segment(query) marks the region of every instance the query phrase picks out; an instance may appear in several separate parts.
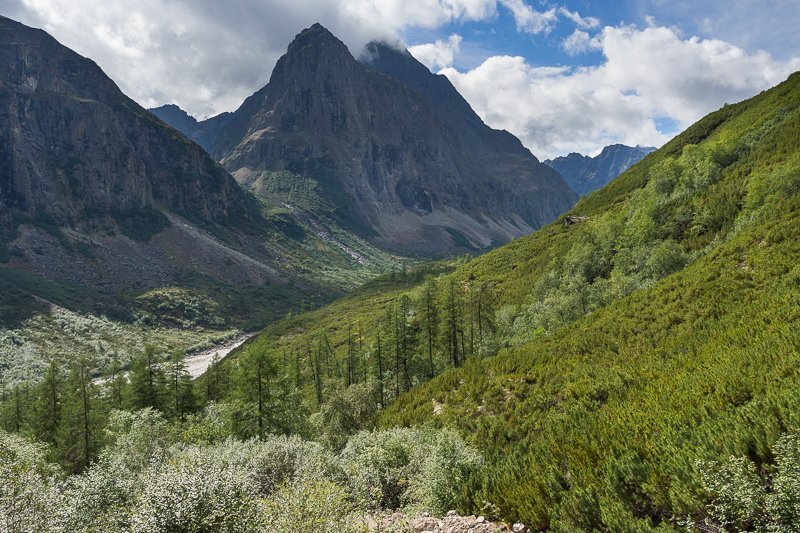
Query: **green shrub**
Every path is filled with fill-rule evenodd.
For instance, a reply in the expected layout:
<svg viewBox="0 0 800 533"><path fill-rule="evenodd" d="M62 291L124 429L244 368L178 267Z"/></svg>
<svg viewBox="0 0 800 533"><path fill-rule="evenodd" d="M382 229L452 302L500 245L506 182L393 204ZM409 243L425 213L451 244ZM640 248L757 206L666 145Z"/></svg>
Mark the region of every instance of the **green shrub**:
<svg viewBox="0 0 800 533"><path fill-rule="evenodd" d="M351 438L341 455L344 469L355 497L369 508L378 509L397 509L405 507L420 507L432 513L443 513L463 503L462 498L467 480L480 469L482 462L480 455L470 447L454 432L417 429L396 428L390 430L360 433Z"/></svg>
<svg viewBox="0 0 800 533"><path fill-rule="evenodd" d="M270 531L285 533L300 531L311 531L323 533L336 533L347 531L367 530L353 512L354 506L350 499L346 488L327 480L306 479L295 483L284 485L271 497L266 502L265 521Z"/></svg>

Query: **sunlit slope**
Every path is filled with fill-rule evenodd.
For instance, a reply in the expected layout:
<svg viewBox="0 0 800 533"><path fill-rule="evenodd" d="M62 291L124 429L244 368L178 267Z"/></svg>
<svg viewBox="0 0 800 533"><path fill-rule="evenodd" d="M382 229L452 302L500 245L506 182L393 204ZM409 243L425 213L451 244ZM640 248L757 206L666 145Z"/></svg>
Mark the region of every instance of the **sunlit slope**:
<svg viewBox="0 0 800 533"><path fill-rule="evenodd" d="M470 498L477 508L485 500L497 505L502 516L556 529L597 528L616 530L676 525L674 520L702 510L705 496L699 488L696 460L735 453L770 462L769 444L800 421L800 306L800 77L796 73L781 85L754 98L711 114L604 188L581 202L571 214L590 217L564 228L555 225L473 261L456 274L465 279L494 281L500 301L529 305L528 320L509 335L508 347L493 358L470 359L464 368L452 370L400 398L383 415L383 425L432 423L457 427L484 449L489 459L486 478L475 480ZM567 318L560 322L547 310L548 305Z"/></svg>

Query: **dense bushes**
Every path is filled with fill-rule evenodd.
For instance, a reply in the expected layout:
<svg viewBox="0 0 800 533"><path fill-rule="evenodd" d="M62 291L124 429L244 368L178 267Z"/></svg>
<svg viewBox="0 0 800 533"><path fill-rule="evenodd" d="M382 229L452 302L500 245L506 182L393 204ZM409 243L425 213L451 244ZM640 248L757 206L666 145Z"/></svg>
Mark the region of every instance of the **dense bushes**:
<svg viewBox="0 0 800 533"><path fill-rule="evenodd" d="M277 531L340 531L356 525L367 511L405 507L420 507L437 511L456 505L468 477L480 468L481 458L454 433L405 429L357 434L339 455L319 444L296 437L267 436L262 440L241 441L228 437L213 443L187 444L181 426L169 423L156 411L147 409L136 412L115 412L110 416L106 438L108 445L86 472L61 479L58 469L46 462L44 447L0 431L0 523L4 531L97 530L164 532L235 531L266 530ZM214 407L206 416L199 416L188 422L198 434L198 425L218 424Z"/></svg>
<svg viewBox="0 0 800 533"><path fill-rule="evenodd" d="M380 432L360 433L351 438L341 455L344 469L356 497L370 509L389 509L416 506L433 513L442 514L450 509L462 506L463 490L470 476L479 470L481 459L477 452L465 446L458 435L451 431L441 431L402 429L394 429Z"/></svg>
<svg viewBox="0 0 800 533"><path fill-rule="evenodd" d="M573 212L591 217L573 225L552 226L467 264L458 273L477 283L496 283L498 330L509 349L444 374L399 399L380 416L379 427L428 423L457 428L486 453L486 477L471 485L471 502L476 508L484 499L496 505L500 515L552 530L644 530L675 527L682 516L703 516L708 495L697 462L744 454L759 467L732 464L720 469L720 492L712 515L739 528L755 527L754 509L765 513L754 471L773 461L772 445L800 420L800 320L796 270L800 254L800 158L800 89L791 81L724 112L693 144L683 135L645 159L605 189L582 200ZM533 295L532 302L520 302L520 295Z"/></svg>

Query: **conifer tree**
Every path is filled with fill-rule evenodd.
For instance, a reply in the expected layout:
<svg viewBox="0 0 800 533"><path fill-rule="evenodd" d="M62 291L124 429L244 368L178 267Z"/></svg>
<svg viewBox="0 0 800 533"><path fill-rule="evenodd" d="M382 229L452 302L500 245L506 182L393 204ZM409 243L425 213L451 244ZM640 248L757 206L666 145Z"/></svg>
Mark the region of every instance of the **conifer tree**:
<svg viewBox="0 0 800 533"><path fill-rule="evenodd" d="M424 333L425 350L427 354L428 364L427 374L429 379L435 375L434 353L436 345L436 340L439 334L439 313L437 308L436 295L436 285L433 277L428 277L423 288L422 300L420 305L421 311L421 322Z"/></svg>
<svg viewBox="0 0 800 533"><path fill-rule="evenodd" d="M165 412L166 380L155 350L152 346L147 346L143 353L133 358L130 375L131 393L131 406L135 409L150 407Z"/></svg>
<svg viewBox="0 0 800 533"><path fill-rule="evenodd" d="M172 415L177 418L184 419L186 415L194 409L195 399L192 379L187 369L184 352L177 351L172 354L169 364L167 375L170 388L171 404Z"/></svg>
<svg viewBox="0 0 800 533"><path fill-rule="evenodd" d="M51 361L44 376L36 389L36 401L34 409L33 431L37 439L43 442L55 443L56 435L61 419L61 411L63 376L55 361Z"/></svg>
<svg viewBox="0 0 800 533"><path fill-rule="evenodd" d="M98 447L100 408L96 387L93 383L88 359L82 358L73 364L64 386L63 414L60 421L57 437L57 446L64 465L74 472L79 472L85 469L89 465L96 454Z"/></svg>
<svg viewBox="0 0 800 533"><path fill-rule="evenodd" d="M127 383L127 379L124 374L121 364L115 353L115 356L110 365L108 382L106 382L108 386L108 397L110 405L115 409L122 409L124 404L124 393Z"/></svg>
<svg viewBox="0 0 800 533"><path fill-rule="evenodd" d="M460 366L463 352L463 343L464 345L461 310L461 298L455 280L449 279L444 289L441 325L442 325L441 332L442 345L449 359L450 364L456 367Z"/></svg>
<svg viewBox="0 0 800 533"><path fill-rule="evenodd" d="M271 396L271 380L275 378L277 369L272 359L264 346L254 345L240 358L238 371L236 377L236 384L239 397L253 408L254 412L253 416L256 428L255 435L262 440L270 428Z"/></svg>
<svg viewBox="0 0 800 533"><path fill-rule="evenodd" d="M376 356L378 385L379 397L379 401L381 408L385 408L384 387L384 372L382 350L381 328L379 326L377 334Z"/></svg>

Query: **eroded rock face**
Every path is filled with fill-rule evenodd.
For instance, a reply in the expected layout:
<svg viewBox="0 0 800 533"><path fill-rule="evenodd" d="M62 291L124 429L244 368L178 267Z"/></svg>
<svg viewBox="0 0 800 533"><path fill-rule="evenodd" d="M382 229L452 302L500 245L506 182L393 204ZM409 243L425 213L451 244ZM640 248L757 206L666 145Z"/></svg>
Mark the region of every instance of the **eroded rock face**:
<svg viewBox="0 0 800 533"><path fill-rule="evenodd" d="M90 218L111 212L124 213L155 206L203 221L223 221L233 215L253 214L251 202L226 171L199 147L165 125L123 94L95 63L64 47L46 33L0 17L0 200L7 208L32 217L42 217L59 226L80 227Z"/></svg>
<svg viewBox="0 0 800 533"><path fill-rule="evenodd" d="M363 63L355 59L344 44L318 24L298 34L274 69L269 84L246 100L222 128L209 149L240 182L252 181L259 172L286 170L315 179L336 206L339 218L359 233L392 250L438 255L496 245L532 231L571 207L576 197L557 173L541 163L510 133L492 130L483 123L444 77L433 75L407 52L379 43L370 44Z"/></svg>

